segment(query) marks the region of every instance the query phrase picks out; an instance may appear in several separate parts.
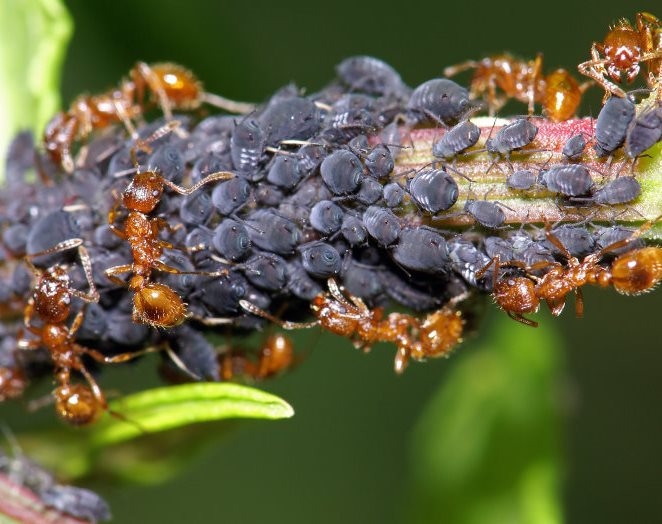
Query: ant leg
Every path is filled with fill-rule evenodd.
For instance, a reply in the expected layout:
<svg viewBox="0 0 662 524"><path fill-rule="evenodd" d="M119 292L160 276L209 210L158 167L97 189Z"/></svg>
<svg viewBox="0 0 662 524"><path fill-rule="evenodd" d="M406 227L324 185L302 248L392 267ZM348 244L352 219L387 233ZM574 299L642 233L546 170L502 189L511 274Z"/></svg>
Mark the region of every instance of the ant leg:
<svg viewBox="0 0 662 524"><path fill-rule="evenodd" d="M510 318L519 322L525 325L536 328L539 326L538 322L531 320L525 317L520 313L515 313L510 311L506 311L506 312Z"/></svg>
<svg viewBox="0 0 662 524"><path fill-rule="evenodd" d="M171 121L173 118L171 104L164 89L159 79L150 66L144 62L139 62L136 66L139 75L149 88L157 97L159 100L159 105L164 114L166 120Z"/></svg>
<svg viewBox="0 0 662 524"><path fill-rule="evenodd" d="M115 284L125 287L129 284L115 275L124 273L128 273L133 271L133 264L126 264L124 265L116 266L109 268L104 271L105 275L109 280Z"/></svg>
<svg viewBox="0 0 662 524"><path fill-rule="evenodd" d="M582 74L591 78L604 88L605 94L603 98L603 104L613 94L622 98L626 96L626 93L614 83L606 79L604 75L607 74L604 64L609 60L605 59L601 59L595 43L591 47L591 60L578 64L578 71Z"/></svg>
<svg viewBox="0 0 662 524"><path fill-rule="evenodd" d="M537 79L541 79L542 67L542 53L537 53L535 60L530 63L532 65L528 80L528 85L526 91L526 95L528 102L528 112L529 116L533 115L535 108L535 100Z"/></svg>
<svg viewBox="0 0 662 524"><path fill-rule="evenodd" d="M577 287L575 290L575 296L576 314L577 318L582 318L584 314L584 306L583 293L581 288Z"/></svg>
<svg viewBox="0 0 662 524"><path fill-rule="evenodd" d="M139 135L135 127L131 121L127 112L119 100L113 98L112 100L113 106L117 115L124 125L133 140L138 140Z"/></svg>
<svg viewBox="0 0 662 524"><path fill-rule="evenodd" d="M245 114L254 112L257 108L256 104L244 102L234 101L226 98L219 95L205 92L201 94L200 99L203 102L228 112L238 114Z"/></svg>
<svg viewBox="0 0 662 524"><path fill-rule="evenodd" d="M277 318L246 300L240 300L239 303L242 308L246 311L257 316L259 316L281 326L282 328L287 330L304 329L319 325L319 321L315 321L302 323L281 320Z"/></svg>

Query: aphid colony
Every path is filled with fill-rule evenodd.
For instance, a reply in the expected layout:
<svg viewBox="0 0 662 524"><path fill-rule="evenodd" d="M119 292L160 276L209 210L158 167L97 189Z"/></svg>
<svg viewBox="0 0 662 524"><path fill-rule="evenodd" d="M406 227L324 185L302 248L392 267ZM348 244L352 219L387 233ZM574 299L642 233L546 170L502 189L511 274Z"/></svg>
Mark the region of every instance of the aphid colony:
<svg viewBox="0 0 662 524"><path fill-rule="evenodd" d="M635 28L621 24L609 34L636 33L646 44L636 60L647 65L652 94L644 102L597 79L604 67L616 82L610 46L594 44L594 59L579 68L613 93L595 120L572 119L584 88L563 69L543 77L541 56L528 63L503 55L448 68L448 74L475 69L470 90L447 78L432 79L412 89L384 61L364 56L349 58L337 66L337 80L319 92L307 95L291 84L255 107L204 94L193 74L173 64L138 64L119 88L103 95L81 98L49 124L43 144L33 145L30 135L18 135L8 154L6 187L0 198L1 267L0 400L19 398L32 380L53 371L56 384L53 396L58 416L75 425L88 424L109 408L95 376L97 366L122 363L150 351L164 353L163 377L170 381L264 379L299 361L287 336L271 332L271 324L290 330L318 326L348 338L365 351L380 341L396 345L395 371L403 372L409 361L447 355L461 340L473 315L473 297L490 294L501 309L523 324L536 325L529 317L545 301L554 315L561 314L568 294L575 293L578 315L583 311L581 288L588 283L635 295L652 289L662 277L662 250L643 241L658 217L641 217L636 207L642 191L636 163L662 136L662 101L660 97L660 23L651 15L639 14ZM508 96L527 103L530 116L509 121L476 116L482 111L497 112ZM249 350L235 343L236 336L267 328L261 348ZM198 117L197 108L208 101L238 114ZM212 332L228 336L228 344L216 348L206 336ZM392 302L410 309L410 313L384 311ZM146 123L147 111L161 112L163 117ZM625 217L643 227L615 225ZM532 114L538 102L549 119Z"/></svg>

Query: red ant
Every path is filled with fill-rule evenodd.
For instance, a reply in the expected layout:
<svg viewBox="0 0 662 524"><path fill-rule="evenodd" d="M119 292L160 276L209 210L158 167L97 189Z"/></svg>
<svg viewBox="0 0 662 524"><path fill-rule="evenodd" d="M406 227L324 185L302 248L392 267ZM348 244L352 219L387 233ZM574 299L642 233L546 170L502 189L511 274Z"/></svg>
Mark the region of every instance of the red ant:
<svg viewBox="0 0 662 524"><path fill-rule="evenodd" d="M613 286L617 292L627 295L635 295L651 291L662 279L662 247L645 247L633 250L616 257L609 268L598 265L606 254L625 247L639 236L661 217L645 224L629 238L615 242L581 259L572 256L561 242L552 233L548 226L546 230L546 237L562 254L566 259L565 265L558 262L547 262L527 268L525 277L508 277L497 281L497 274L501 264L498 258L493 259L483 271L493 263L496 264L493 298L499 307L508 313L511 318L536 328L537 323L524 317L524 313L537 313L540 301L546 301L553 316L559 316L564 309L566 296L574 291L576 298L576 313L578 317L583 316L584 305L581 287L588 284L604 287ZM542 277L538 277L528 272L550 266Z"/></svg>
<svg viewBox="0 0 662 524"><path fill-rule="evenodd" d="M100 363L118 363L132 359L153 349L107 357L98 351L76 344L75 336L83 321L84 315L83 310L78 311L69 326L67 322L72 312L72 298L76 297L87 303L98 302L99 296L93 281L90 257L80 238L73 238L59 243L47 250L26 256L25 261L37 280L32 294L24 310L24 327L37 338L19 337L18 348L25 350L44 348L48 351L55 366L55 378L58 385L54 391L56 413L65 421L74 425L85 425L94 422L102 412L109 409L103 392L83 362L83 356L87 355ZM71 280L65 268L60 265L54 265L44 270L37 268L31 260L41 256L63 252L76 248L90 291L84 292L71 287ZM88 384L71 383L71 371L80 373Z"/></svg>
<svg viewBox="0 0 662 524"><path fill-rule="evenodd" d="M183 188L166 179L153 169L141 172L137 172L121 196L121 203L128 212L124 220L124 230L119 229L115 224L119 213L120 197L116 194L114 207L108 212L108 223L111 230L118 236L129 243L133 259L132 263L109 268L105 270L106 277L116 284L129 287L134 293L133 321L156 327L170 328L178 325L188 318L185 305L180 296L166 284L151 282L151 274L155 270L176 274L195 274L211 276L227 275L227 271L212 273L196 271L186 272L168 265L159 259L165 249L174 249L174 245L159 238L159 233L165 229L173 229L164 218L147 216L159 205L165 186L182 195L190 195L203 186L209 183L234 177L232 172L218 172L210 174L189 188ZM171 124L157 131L140 145L141 148L174 127ZM133 274L127 283L116 275L128 272ZM135 149L132 153L135 164Z"/></svg>
<svg viewBox="0 0 662 524"><path fill-rule="evenodd" d="M238 377L246 377L258 380L262 380L276 375L294 366L296 362L293 343L288 337L282 334L275 334L267 337L257 355L257 359L249 357L247 352L243 351L228 350L218 356L219 366L219 373L221 380L228 381L234 380Z"/></svg>
<svg viewBox="0 0 662 524"><path fill-rule="evenodd" d="M404 371L410 358L420 361L428 357L446 356L453 347L461 342L464 323L461 313L453 309L454 305L466 298L464 294L454 299L441 309L427 315L422 322L418 319L407 314L394 312L383 318L383 308L369 309L361 298L351 295L345 295L334 279L328 279L329 292L318 295L312 301L311 308L322 328L342 336L352 338L356 347L369 351L371 345L377 342L392 342L396 344L395 371L399 374Z"/></svg>
<svg viewBox="0 0 662 524"><path fill-rule="evenodd" d="M528 104L529 114L533 114L535 102L541 103L547 117L554 122L566 121L574 115L580 103L583 92L589 87L590 83L580 84L564 69L558 69L546 76L542 76L542 54L538 54L534 60L525 61L519 60L508 54L502 54L484 58L479 61L469 61L445 68L444 75L449 77L470 69L475 69L470 88L473 97L485 96L492 116L501 109L509 97ZM504 94L498 94L497 89L501 90Z"/></svg>
<svg viewBox="0 0 662 524"><path fill-rule="evenodd" d="M649 13L642 12L636 14L634 27L627 19L621 19L611 28L602 42L593 42L591 49L591 59L578 65L579 72L593 79L605 89L604 102L612 94L621 97L625 97L627 93L616 84L624 80L628 84L633 82L639 73L642 63L646 63L648 74L646 80L649 87L654 88L662 82L662 25L656 17Z"/></svg>
<svg viewBox="0 0 662 524"><path fill-rule="evenodd" d="M101 129L115 123L122 122L135 140L138 135L131 121L142 115L152 102L156 101L168 121L172 120L172 110L194 110L206 103L235 113L248 113L254 110L254 105L229 100L214 94L204 93L202 85L192 72L179 65L171 63L161 63L149 65L139 61L129 73L129 79L123 80L118 87L100 95L82 95L75 99L67 112L60 112L47 124L44 134L44 143L46 150L54 162L61 166L69 173L73 172L74 164L71 150L75 141L84 139L95 130Z"/></svg>

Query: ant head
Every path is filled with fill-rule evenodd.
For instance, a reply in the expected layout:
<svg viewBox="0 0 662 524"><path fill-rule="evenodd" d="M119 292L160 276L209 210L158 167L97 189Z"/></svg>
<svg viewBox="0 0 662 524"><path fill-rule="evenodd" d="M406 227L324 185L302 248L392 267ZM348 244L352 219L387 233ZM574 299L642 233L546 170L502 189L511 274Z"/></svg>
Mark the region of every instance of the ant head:
<svg viewBox="0 0 662 524"><path fill-rule="evenodd" d="M164 189L164 184L162 176L154 171L144 171L136 174L131 182L122 195L122 201L125 207L130 210L142 213L149 213L154 210L159 203Z"/></svg>
<svg viewBox="0 0 662 524"><path fill-rule="evenodd" d="M67 423L77 426L84 426L95 422L105 408L95 396L90 387L82 384L70 384L60 386L54 390L55 404L56 414Z"/></svg>

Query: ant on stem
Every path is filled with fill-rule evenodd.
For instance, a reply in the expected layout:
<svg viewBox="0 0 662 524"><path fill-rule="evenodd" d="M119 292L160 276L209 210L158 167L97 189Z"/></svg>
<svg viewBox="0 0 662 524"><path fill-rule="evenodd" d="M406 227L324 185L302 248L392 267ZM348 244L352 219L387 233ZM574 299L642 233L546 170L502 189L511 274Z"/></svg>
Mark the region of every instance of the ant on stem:
<svg viewBox="0 0 662 524"><path fill-rule="evenodd" d="M212 273L199 271L183 271L167 264L159 259L165 249L174 249L175 245L159 238L159 233L165 229L172 230L172 226L162 217L148 216L158 205L166 187L182 195L190 195L206 184L235 177L233 173L224 171L212 173L188 188L181 187L166 179L155 170L140 171L136 157L136 148L131 151L137 172L121 196L115 194L115 202L108 214L108 224L112 232L129 243L133 260L131 264L115 266L105 270L106 278L119 285L126 286L134 292L132 317L134 322L147 324L153 327L171 328L178 325L188 318L185 305L181 297L166 284L150 281L154 270L175 274L195 274L211 276L221 276L227 274L226 270ZM176 127L176 123L171 123L158 130L150 137L136 146L144 149L148 144ZM121 204L127 212L122 229L115 225L120 211ZM123 273L133 273L127 283L117 276Z"/></svg>
<svg viewBox="0 0 662 524"><path fill-rule="evenodd" d="M122 122L133 139L137 139L138 135L132 121L141 116L155 100L168 122L173 120L173 110L194 110L206 103L233 113L249 113L255 109L253 104L232 101L217 95L204 92L202 84L192 72L181 66L173 63L159 63L150 65L139 61L129 72L129 78L122 81L118 87L99 95L81 95L73 101L68 111L59 113L47 124L44 134L44 146L51 159L70 173L74 171L74 161L72 155L72 148L75 142L84 139L96 130L102 129L114 123Z"/></svg>

